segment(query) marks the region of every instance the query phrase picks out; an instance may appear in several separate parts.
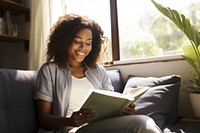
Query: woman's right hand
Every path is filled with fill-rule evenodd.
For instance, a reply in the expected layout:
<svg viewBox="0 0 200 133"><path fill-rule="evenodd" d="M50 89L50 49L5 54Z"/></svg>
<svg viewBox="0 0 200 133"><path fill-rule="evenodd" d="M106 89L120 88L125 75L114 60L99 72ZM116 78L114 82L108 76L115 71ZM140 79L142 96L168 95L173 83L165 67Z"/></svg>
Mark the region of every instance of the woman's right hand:
<svg viewBox="0 0 200 133"><path fill-rule="evenodd" d="M94 110L90 109L82 109L76 112L73 112L72 116L69 118L72 120L73 126L79 126L83 124L88 123L96 116L96 112Z"/></svg>

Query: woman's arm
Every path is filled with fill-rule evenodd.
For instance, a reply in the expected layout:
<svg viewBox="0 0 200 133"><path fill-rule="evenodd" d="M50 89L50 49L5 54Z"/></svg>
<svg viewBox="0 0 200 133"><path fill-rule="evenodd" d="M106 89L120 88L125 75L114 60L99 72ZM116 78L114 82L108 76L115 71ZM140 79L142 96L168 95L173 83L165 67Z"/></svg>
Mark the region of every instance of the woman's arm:
<svg viewBox="0 0 200 133"><path fill-rule="evenodd" d="M48 129L59 129L69 126L73 126L73 122L71 118L62 117L53 115L51 113L52 107L52 103L47 101L41 100L38 99L37 102L37 110L39 123L43 128Z"/></svg>
<svg viewBox="0 0 200 133"><path fill-rule="evenodd" d="M41 100L37 100L37 107L39 123L43 128L48 129L60 129L68 127L79 126L85 123L86 123L90 122L92 118L96 116L96 114L94 110L90 109L83 109L79 111L75 112L73 112L72 116L70 118L64 117L56 116L52 114L51 115L52 103L47 101Z"/></svg>

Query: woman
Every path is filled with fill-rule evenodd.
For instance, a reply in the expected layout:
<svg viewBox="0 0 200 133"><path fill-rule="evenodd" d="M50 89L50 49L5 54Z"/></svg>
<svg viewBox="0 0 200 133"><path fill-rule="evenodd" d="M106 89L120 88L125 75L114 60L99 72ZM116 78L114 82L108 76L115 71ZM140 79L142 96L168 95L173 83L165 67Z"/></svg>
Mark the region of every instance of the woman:
<svg viewBox="0 0 200 133"><path fill-rule="evenodd" d="M77 110L77 106L83 99L90 89L101 89L110 91L114 90L103 66L97 65L105 38L104 38L102 29L96 22L86 17L84 17L74 14L70 14L59 18L58 22L52 27L47 46L47 62L43 64L38 73L36 82L37 88L35 98L37 101L37 107L39 123L41 127L38 132L43 133L51 132L56 133L62 133L73 132L75 128L79 133L89 133L87 132L95 133L118 132L122 133L125 132L142 133L146 132L151 133L155 133L160 132L159 128L155 124L152 119L146 116L138 116L134 115L134 104L132 104L123 111L121 116L90 123L91 119L96 116L95 110L89 109L85 109Z"/></svg>

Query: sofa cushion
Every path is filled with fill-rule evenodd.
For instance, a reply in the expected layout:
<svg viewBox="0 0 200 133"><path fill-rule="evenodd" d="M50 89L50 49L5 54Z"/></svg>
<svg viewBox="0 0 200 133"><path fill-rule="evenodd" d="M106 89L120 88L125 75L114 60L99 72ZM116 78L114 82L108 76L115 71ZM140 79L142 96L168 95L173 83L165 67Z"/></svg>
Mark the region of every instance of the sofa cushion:
<svg viewBox="0 0 200 133"><path fill-rule="evenodd" d="M38 127L37 122L35 108L35 103L33 98L35 91L35 85L34 87L37 72L33 71L20 70L6 69L0 69L0 101L1 99L0 106L0 118L4 118L0 120L0 126L1 124L0 132L11 132L30 133L34 133L36 132Z"/></svg>
<svg viewBox="0 0 200 133"><path fill-rule="evenodd" d="M166 125L163 127L163 133L199 133L200 129L200 123L199 121L194 119L195 120L185 120L187 121L183 120L183 121L181 120L174 124Z"/></svg>
<svg viewBox="0 0 200 133"><path fill-rule="evenodd" d="M124 88L124 86L120 71L117 69L113 69L111 70L107 70L107 73L109 77L114 88L114 91L117 92L118 92L122 93Z"/></svg>
<svg viewBox="0 0 200 133"><path fill-rule="evenodd" d="M177 75L173 75L161 77L137 77L130 75L127 82L123 93L125 94L131 89L138 86L148 86L151 88L141 96L135 103L136 114L142 114L147 115L154 119L157 125L161 128L166 124L172 123L176 122L178 113L178 99L179 91L180 87L181 77Z"/></svg>

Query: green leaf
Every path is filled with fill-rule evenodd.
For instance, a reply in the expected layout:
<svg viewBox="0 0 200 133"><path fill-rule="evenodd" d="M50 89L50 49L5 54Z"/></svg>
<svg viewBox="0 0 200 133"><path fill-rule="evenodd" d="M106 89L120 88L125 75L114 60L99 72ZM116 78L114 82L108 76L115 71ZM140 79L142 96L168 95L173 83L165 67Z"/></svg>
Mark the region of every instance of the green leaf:
<svg viewBox="0 0 200 133"><path fill-rule="evenodd" d="M160 12L171 20L179 29L183 31L190 40L193 41L196 46L198 46L200 43L200 35L199 31L198 31L193 27L195 26L192 26L189 20L190 19L187 19L184 15L179 13L175 10L173 10L168 7L167 8L159 4L153 0L151 0L152 2L155 6Z"/></svg>
<svg viewBox="0 0 200 133"><path fill-rule="evenodd" d="M189 83L190 83L188 87L189 88L196 91L196 92L200 92L200 52L199 48L200 42L200 33L190 22L184 15L179 13L175 10L173 10L168 7L167 8L159 4L153 0L151 0L152 2L159 11L168 18L182 31L183 31L190 41L191 45L191 47L186 47L182 50L186 53L183 56L190 65L194 68L194 73L192 70L192 73L193 79L189 79L188 82ZM193 53L188 53L188 51L190 51Z"/></svg>

